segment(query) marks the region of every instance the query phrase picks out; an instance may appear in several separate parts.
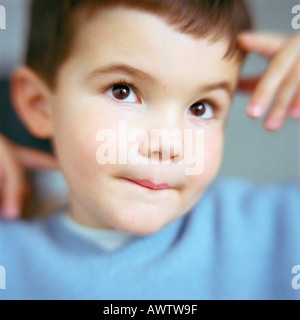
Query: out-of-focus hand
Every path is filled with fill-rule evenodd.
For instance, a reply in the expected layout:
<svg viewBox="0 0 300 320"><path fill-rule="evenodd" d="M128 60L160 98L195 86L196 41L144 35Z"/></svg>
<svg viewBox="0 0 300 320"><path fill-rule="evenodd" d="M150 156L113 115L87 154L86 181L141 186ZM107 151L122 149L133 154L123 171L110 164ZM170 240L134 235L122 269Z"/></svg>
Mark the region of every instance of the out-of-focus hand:
<svg viewBox="0 0 300 320"><path fill-rule="evenodd" d="M238 43L245 51L259 54L270 61L263 75L244 78L240 79L238 87L239 91L252 93L251 99L246 111L249 117L256 119L261 118L266 112L271 103L273 104L264 120L264 127L270 131L278 130L283 124L288 116L293 119L300 119L300 35L285 37L280 35L250 32L243 32L238 37Z"/></svg>
<svg viewBox="0 0 300 320"><path fill-rule="evenodd" d="M51 155L45 152L22 146L16 144L1 134L0 135L0 194L1 198L0 207L0 213L4 219L14 219L21 216L25 199L30 193L30 186L25 177L25 170L37 170L60 169L57 160Z"/></svg>

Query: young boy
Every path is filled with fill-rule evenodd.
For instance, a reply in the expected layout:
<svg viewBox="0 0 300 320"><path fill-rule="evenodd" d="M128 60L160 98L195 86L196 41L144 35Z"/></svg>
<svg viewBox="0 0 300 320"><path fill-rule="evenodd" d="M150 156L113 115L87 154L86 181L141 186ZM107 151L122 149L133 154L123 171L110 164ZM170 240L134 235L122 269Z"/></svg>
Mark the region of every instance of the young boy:
<svg viewBox="0 0 300 320"><path fill-rule="evenodd" d="M6 270L6 290L0 290L0 299L295 299L299 298L297 267L300 263L300 188L297 182L259 188L240 180L213 182L221 161L224 132L244 53L236 44L237 34L252 27L244 1L159 1L33 0L31 23L26 65L15 73L12 82L12 99L17 112L32 134L40 138L51 138L61 168L70 188L70 205L46 219L0 223L0 263ZM282 124L286 114L299 110L299 38L285 40L279 37L258 36L250 41L252 36L248 34L239 43L245 50L255 50L273 57L272 66L258 85L248 111L254 117L261 116L280 84L282 88L265 124L272 131ZM250 80L242 85L249 90L254 84Z"/></svg>

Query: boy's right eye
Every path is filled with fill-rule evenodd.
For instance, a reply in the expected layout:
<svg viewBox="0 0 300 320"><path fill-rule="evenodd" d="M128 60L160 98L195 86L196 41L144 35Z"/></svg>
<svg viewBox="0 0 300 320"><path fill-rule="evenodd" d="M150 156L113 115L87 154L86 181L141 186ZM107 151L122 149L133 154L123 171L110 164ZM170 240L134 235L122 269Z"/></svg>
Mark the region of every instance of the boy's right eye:
<svg viewBox="0 0 300 320"><path fill-rule="evenodd" d="M117 85L113 85L107 92L111 97L119 101L120 101L128 103L137 103L140 101L131 87L125 84L115 84Z"/></svg>

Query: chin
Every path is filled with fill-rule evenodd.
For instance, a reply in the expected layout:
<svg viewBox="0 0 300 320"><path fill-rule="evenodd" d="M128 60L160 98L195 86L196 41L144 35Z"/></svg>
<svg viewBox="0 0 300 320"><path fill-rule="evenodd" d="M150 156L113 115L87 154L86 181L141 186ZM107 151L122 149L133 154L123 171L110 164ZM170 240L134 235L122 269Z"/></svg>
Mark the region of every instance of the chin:
<svg viewBox="0 0 300 320"><path fill-rule="evenodd" d="M155 214L144 211L141 216L141 212L134 214L128 214L124 213L123 219L117 219L114 221L112 221L112 225L114 228L127 233L142 236L146 236L151 235L159 231L173 221L169 222L165 220L163 215L156 212ZM126 217L124 220L124 216Z"/></svg>

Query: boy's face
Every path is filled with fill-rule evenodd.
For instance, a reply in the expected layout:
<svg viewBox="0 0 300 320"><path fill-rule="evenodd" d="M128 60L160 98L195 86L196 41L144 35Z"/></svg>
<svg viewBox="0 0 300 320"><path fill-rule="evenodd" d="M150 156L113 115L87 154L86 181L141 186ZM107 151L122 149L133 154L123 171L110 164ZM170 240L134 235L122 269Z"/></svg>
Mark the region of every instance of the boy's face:
<svg viewBox="0 0 300 320"><path fill-rule="evenodd" d="M240 66L237 61L223 59L227 46L227 41L209 42L205 39L196 39L188 35L179 33L157 16L130 9L115 8L101 10L88 21L79 25L72 54L59 70L56 90L51 94L52 104L51 109L54 145L63 171L71 189L71 216L84 225L100 228L116 228L130 233L146 235L155 232L188 212L194 205L216 175L221 160L224 130ZM188 151L197 156L198 164L203 160L204 169L188 175L186 169L193 166L183 160ZM162 138L155 143L152 129L183 133L166 140ZM184 133L193 133L193 139L184 139ZM109 156L109 163L102 164ZM147 184L150 180L157 186Z"/></svg>

